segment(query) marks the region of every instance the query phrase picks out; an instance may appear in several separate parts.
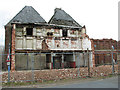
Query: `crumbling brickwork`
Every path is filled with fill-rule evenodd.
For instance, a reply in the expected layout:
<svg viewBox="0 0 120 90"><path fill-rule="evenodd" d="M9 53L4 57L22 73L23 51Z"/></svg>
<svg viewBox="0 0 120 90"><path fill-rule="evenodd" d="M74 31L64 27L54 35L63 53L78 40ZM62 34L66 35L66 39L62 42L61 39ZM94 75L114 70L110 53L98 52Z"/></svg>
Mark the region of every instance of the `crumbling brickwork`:
<svg viewBox="0 0 120 90"><path fill-rule="evenodd" d="M12 55L11 56L11 70L14 71L15 69L15 26L16 28L15 24L13 24L12 35L12 40L11 47L11 51Z"/></svg>
<svg viewBox="0 0 120 90"><path fill-rule="evenodd" d="M11 35L12 31L12 28L8 26L6 26L5 29L5 49L4 53L5 55L2 57L4 58L2 62L2 69L5 70L7 69L7 65L6 61L7 59L7 55L6 54L8 54L9 48L9 42L11 45L11 41L12 33Z"/></svg>
<svg viewBox="0 0 120 90"><path fill-rule="evenodd" d="M41 81L56 80L64 79L73 78L77 78L78 76L78 68L74 68L70 69L59 69L43 70L35 70L34 73L34 80L36 81L38 81L43 82ZM11 72L10 75L10 81L14 81L19 82L19 81L24 82L31 81L33 80L32 75L32 71L14 71L16 72ZM90 68L90 76L93 77L106 76L110 74L112 74L112 65L102 65L102 66ZM83 79L84 78L87 76L88 76L88 72L87 67L82 67L79 69L80 75ZM3 73L2 78L3 81L7 81L8 79L8 75L7 73ZM118 65L115 65L115 72L117 75L118 71Z"/></svg>

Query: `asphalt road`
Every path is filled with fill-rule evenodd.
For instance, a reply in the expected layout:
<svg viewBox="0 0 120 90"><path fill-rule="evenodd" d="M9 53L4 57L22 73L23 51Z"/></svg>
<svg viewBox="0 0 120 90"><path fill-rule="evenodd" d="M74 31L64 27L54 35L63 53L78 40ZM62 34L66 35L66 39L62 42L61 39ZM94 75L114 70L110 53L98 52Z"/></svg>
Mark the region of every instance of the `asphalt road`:
<svg viewBox="0 0 120 90"><path fill-rule="evenodd" d="M46 88L118 88L118 77L113 77L111 78L103 79L92 81L80 82L68 84L60 85L53 86L49 86ZM44 88L45 88L45 87L44 86Z"/></svg>
<svg viewBox="0 0 120 90"><path fill-rule="evenodd" d="M37 90L39 88L118 88L118 76L112 76L114 77L109 77L105 79L100 79L94 78L96 79L92 78L84 79L81 80L81 79L64 81L63 80L60 82L41 84L32 85L18 86L10 86L12 87L8 86L10 87L7 86L3 88L34 88L31 90Z"/></svg>

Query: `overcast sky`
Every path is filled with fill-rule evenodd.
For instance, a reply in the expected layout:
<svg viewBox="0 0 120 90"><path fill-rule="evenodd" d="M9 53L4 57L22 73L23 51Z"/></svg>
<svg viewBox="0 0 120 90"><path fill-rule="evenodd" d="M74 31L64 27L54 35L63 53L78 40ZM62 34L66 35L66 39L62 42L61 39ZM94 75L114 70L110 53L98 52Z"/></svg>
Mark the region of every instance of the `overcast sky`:
<svg viewBox="0 0 120 90"><path fill-rule="evenodd" d="M33 8L37 10L40 15L48 22L54 13L54 9L57 8L61 8L67 12L70 15L81 25L85 25L87 30L87 34L88 34L90 38L100 39L105 38L112 38L116 40L118 40L118 1L120 0L1 0L0 5L0 44L4 45L4 41L5 35L4 25L6 25L21 9L25 6L33 6Z"/></svg>

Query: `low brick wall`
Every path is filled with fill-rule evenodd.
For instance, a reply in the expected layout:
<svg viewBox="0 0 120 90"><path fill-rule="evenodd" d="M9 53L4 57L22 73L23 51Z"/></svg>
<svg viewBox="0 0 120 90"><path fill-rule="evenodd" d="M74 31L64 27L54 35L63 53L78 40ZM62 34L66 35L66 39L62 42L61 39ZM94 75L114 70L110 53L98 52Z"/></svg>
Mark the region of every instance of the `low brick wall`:
<svg viewBox="0 0 120 90"><path fill-rule="evenodd" d="M80 67L82 68L78 68L64 69L60 69L44 70L34 70L34 74L32 71L18 71L10 72L10 81L16 81L14 82L21 81L21 82L26 81L33 80L43 82L41 81L56 80L71 78L76 78L78 77L78 73L80 70L80 74L79 75L84 78L84 77L88 76L88 71L87 67ZM106 76L110 74L112 74L112 66L110 65L101 65L103 66L93 67L95 68L90 68L90 73L91 77ZM3 73L2 76L2 81L7 82L8 80L8 73L6 72L7 73ZM118 65L115 65L115 73L118 73Z"/></svg>

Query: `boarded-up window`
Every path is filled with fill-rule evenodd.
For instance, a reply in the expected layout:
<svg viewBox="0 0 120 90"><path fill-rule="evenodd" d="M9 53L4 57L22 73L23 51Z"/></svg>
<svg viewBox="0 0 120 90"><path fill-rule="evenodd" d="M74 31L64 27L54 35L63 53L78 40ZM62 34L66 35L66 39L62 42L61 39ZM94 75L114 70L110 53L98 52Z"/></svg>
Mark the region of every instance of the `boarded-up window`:
<svg viewBox="0 0 120 90"><path fill-rule="evenodd" d="M16 54L15 59L15 69L18 70L27 70L32 68L28 68L28 64L30 66L31 65L31 61L27 59L27 55L22 54L24 53L18 53L20 54Z"/></svg>
<svg viewBox="0 0 120 90"><path fill-rule="evenodd" d="M28 39L27 42L27 49L32 49L32 43L33 43L31 39Z"/></svg>
<svg viewBox="0 0 120 90"><path fill-rule="evenodd" d="M16 39L16 46L15 44L16 48L17 49L22 49L22 39Z"/></svg>

